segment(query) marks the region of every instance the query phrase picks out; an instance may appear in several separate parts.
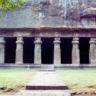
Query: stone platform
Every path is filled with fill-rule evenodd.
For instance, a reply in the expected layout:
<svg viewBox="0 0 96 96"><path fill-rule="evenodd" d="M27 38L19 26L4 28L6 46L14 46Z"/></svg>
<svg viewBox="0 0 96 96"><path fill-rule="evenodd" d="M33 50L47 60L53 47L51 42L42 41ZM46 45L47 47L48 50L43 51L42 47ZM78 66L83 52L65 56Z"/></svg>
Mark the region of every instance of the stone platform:
<svg viewBox="0 0 96 96"><path fill-rule="evenodd" d="M64 84L64 82L54 73L56 72L40 72L36 75L34 76L36 77L33 77L32 81L27 84L26 89L27 90L65 90L69 88Z"/></svg>
<svg viewBox="0 0 96 96"><path fill-rule="evenodd" d="M55 71L54 64L49 65L51 64L42 64L40 70L38 71Z"/></svg>
<svg viewBox="0 0 96 96"><path fill-rule="evenodd" d="M18 68L18 69L21 68L34 69L35 68L39 70L42 69L40 68L45 69L43 68L42 67L42 65L47 65L49 64L41 64L41 65L39 64L32 64L34 63L28 64L29 63L25 64L23 63L19 65L12 63L7 63L9 64L3 63L1 63L0 66L1 70L3 68L4 69L8 69L15 68L13 69ZM68 68L72 69L70 68L94 68L92 69L96 68L96 64L50 64L50 65L54 65L54 69L57 70L55 69L62 68L60 69L64 68L64 69Z"/></svg>
<svg viewBox="0 0 96 96"><path fill-rule="evenodd" d="M38 90L35 90L31 91L33 90L30 91L26 90L28 91L24 90L20 90L22 91L15 93L17 94L11 95L0 95L1 96L71 96L71 92L67 90L63 91L64 90L40 90L36 91Z"/></svg>
<svg viewBox="0 0 96 96"><path fill-rule="evenodd" d="M28 91L22 90L21 91L13 95L16 96L72 96L70 95L71 93L71 92L67 90L64 91L60 90L34 90L30 91L26 90Z"/></svg>

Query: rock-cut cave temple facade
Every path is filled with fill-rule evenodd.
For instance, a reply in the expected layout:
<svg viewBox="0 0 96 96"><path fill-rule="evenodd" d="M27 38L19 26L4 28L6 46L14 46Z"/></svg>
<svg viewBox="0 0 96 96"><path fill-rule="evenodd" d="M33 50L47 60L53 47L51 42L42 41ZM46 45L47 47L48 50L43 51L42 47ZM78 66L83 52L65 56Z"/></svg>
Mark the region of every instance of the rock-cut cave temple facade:
<svg viewBox="0 0 96 96"><path fill-rule="evenodd" d="M18 9L12 10L2 11L2 17L0 20L0 64L5 64L9 63L20 64L28 63L33 64L78 64L76 65L84 64L88 65L89 64L95 64L96 62L96 0L26 0L26 3L20 8L19 9L21 12L21 14L18 14Z"/></svg>

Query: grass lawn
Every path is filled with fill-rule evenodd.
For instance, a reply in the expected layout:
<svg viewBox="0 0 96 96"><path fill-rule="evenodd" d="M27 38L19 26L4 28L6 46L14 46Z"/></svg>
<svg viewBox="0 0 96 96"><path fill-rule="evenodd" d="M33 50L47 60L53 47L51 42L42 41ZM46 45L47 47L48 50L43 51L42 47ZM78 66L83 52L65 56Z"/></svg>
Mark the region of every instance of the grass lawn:
<svg viewBox="0 0 96 96"><path fill-rule="evenodd" d="M86 71L88 70L84 71L77 70L69 71L71 70L63 71L59 70L55 72L59 75L59 76L69 88L70 89L74 92L81 92L83 91L89 93L86 95L78 95L81 96L96 96L96 95L93 95L90 93L95 92L96 92L96 73L95 69L94 71ZM14 94L14 92L17 92L19 90L25 89L26 84L28 83L37 72L35 69L29 69L31 70L23 69L0 69L0 93L9 94Z"/></svg>
<svg viewBox="0 0 96 96"><path fill-rule="evenodd" d="M78 71L59 71L61 72L57 71L57 73L59 76L69 88L70 89L75 92L83 92L81 91L86 92L90 94L93 92L96 92L96 71L80 71L76 70ZM91 96L95 96L93 95L88 95ZM79 96L83 96L85 95L81 95ZM87 94L86 96L88 96Z"/></svg>
<svg viewBox="0 0 96 96"><path fill-rule="evenodd" d="M36 72L32 71L32 69L29 70L25 69L0 69L0 93L5 92L9 92L13 90L13 91L17 91L21 89L24 89L26 84L30 81Z"/></svg>

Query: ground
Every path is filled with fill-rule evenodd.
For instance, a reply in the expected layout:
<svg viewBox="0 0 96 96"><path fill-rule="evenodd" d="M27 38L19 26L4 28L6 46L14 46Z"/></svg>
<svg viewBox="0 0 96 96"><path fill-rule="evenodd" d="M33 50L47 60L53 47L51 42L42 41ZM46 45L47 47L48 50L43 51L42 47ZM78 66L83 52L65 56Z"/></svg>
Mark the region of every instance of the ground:
<svg viewBox="0 0 96 96"><path fill-rule="evenodd" d="M63 81L68 85L69 89L71 89L73 93L74 92L87 92L87 95L78 95L81 96L88 96L89 93L89 96L96 96L95 91L96 93L96 70L86 70L88 69L84 70L85 69L79 70L80 69L76 70L78 69L67 70L63 69L61 70L57 70L56 72ZM13 94L19 90L24 89L25 89L25 86L32 78L38 71L35 69L36 70L32 69L0 69L0 93L7 94Z"/></svg>
<svg viewBox="0 0 96 96"><path fill-rule="evenodd" d="M25 85L29 82L36 72L35 71L33 72L32 70L22 69L0 69L0 93L9 94L15 94L13 93L19 91L17 90L25 89Z"/></svg>
<svg viewBox="0 0 96 96"><path fill-rule="evenodd" d="M96 96L96 70L73 70L69 71L65 70L67 71L57 71L57 73L61 79L65 82L66 85L67 83L68 87L73 91L71 92L76 92L74 93L79 92L81 93L82 92L86 93L87 91L87 96L88 96L89 93L89 96Z"/></svg>

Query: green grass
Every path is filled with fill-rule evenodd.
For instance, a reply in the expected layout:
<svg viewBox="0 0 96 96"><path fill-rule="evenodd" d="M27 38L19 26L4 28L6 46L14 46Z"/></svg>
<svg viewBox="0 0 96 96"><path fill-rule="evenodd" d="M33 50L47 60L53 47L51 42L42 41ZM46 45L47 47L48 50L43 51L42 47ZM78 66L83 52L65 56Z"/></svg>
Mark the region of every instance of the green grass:
<svg viewBox="0 0 96 96"><path fill-rule="evenodd" d="M6 90L11 88L12 89L19 89L23 88L24 90L25 85L31 80L35 73L35 72L32 71L32 68L31 70L23 69L0 69L0 88L5 87L6 89Z"/></svg>
<svg viewBox="0 0 96 96"><path fill-rule="evenodd" d="M23 69L0 69L0 93L2 93L3 91L4 95L6 90L8 92L13 91L9 89L18 90L25 89L26 84L28 83L37 72L35 69L29 69L31 70ZM81 89L79 90L86 89L88 92L88 90L90 91L92 89L96 89L96 73L95 69L94 71L89 71L85 70L87 71L81 70L83 71L78 70L80 71L76 70L72 71L73 70L69 71L71 70L64 71L64 69L62 70L57 70L56 72L64 82L64 83L68 85L68 86L71 90L78 89L76 90ZM1 90L1 88L2 88L5 87L5 90ZM93 95L88 95L91 96L95 96ZM83 96L82 94L81 96Z"/></svg>
<svg viewBox="0 0 96 96"><path fill-rule="evenodd" d="M75 89L80 88L78 89L87 88L96 88L96 71L60 71L62 72L57 72L57 73L60 77L65 83L66 84L68 85L70 89Z"/></svg>

